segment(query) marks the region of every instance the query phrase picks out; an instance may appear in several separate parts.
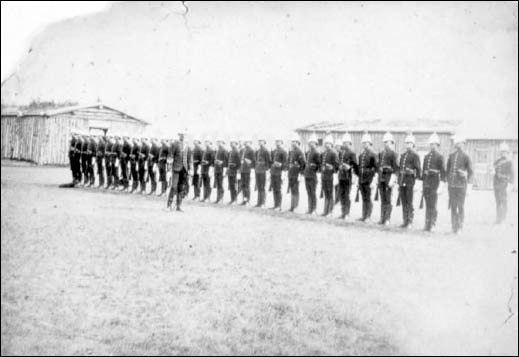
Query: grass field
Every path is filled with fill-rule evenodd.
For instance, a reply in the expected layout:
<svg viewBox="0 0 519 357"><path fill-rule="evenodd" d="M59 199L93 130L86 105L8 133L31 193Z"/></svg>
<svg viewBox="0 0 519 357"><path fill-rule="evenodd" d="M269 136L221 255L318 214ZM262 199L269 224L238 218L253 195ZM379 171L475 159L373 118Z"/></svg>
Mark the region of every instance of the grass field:
<svg viewBox="0 0 519 357"><path fill-rule="evenodd" d="M445 197L441 197L439 233L425 234L417 229L407 232L394 228L401 218L397 210L392 227L380 230L375 223L369 225L240 207L221 207L187 201L184 213L164 212L165 199L89 189L59 189L58 184L69 181L71 173L65 168L36 167L3 162L1 176L1 354L10 354L355 354L517 354L517 230L517 193L511 198L510 224L494 227L494 200L491 192L474 192L467 200L466 230L460 236L450 234ZM423 212L417 211L417 228L423 224ZM353 215L357 217L359 210L356 204ZM300 212L306 209L304 200Z"/></svg>

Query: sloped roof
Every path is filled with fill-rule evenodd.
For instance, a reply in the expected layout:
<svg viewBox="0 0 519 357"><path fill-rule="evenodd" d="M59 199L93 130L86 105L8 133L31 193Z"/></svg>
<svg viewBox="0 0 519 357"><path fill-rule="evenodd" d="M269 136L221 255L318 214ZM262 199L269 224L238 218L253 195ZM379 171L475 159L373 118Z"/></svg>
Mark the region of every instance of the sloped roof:
<svg viewBox="0 0 519 357"><path fill-rule="evenodd" d="M295 129L297 131L315 131L346 132L371 131L410 132L430 132L434 131L440 133L454 133L460 121L450 120L435 120L419 118L414 120L400 119L387 120L381 119L353 120L346 122L333 122L325 121L308 125Z"/></svg>
<svg viewBox="0 0 519 357"><path fill-rule="evenodd" d="M126 117L126 118L135 120L147 125L151 124L150 123L142 119L137 118L122 111L106 105L102 103L94 103L96 104L91 104L71 106L58 108L54 109L50 109L39 111L16 111L12 109L4 111L2 111L2 116L17 116L21 117L30 116L46 116L48 117L72 112L78 110L92 108L105 108L119 113Z"/></svg>

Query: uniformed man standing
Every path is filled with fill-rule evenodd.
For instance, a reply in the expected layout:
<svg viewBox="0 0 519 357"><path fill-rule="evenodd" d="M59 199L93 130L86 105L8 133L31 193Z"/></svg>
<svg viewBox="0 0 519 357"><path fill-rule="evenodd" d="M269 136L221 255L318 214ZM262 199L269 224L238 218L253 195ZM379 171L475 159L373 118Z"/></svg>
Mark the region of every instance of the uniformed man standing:
<svg viewBox="0 0 519 357"><path fill-rule="evenodd" d="M120 184L119 178L120 156L122 148L121 136L116 135L114 138L114 142L112 146L111 153L112 151L112 172L113 184L112 189L114 190L118 188Z"/></svg>
<svg viewBox="0 0 519 357"><path fill-rule="evenodd" d="M338 189L339 200L341 204L341 214L340 219L344 219L349 216L351 204L350 196L351 188L353 181L353 172L358 172L357 158L355 153L352 149L352 139L350 133L345 133L342 138L342 147L339 154Z"/></svg>
<svg viewBox="0 0 519 357"><path fill-rule="evenodd" d="M200 176L198 171L201 164L204 150L201 146L201 141L198 139L193 140L194 145L193 154L193 172L192 183L194 190L194 195L193 200L200 199Z"/></svg>
<svg viewBox="0 0 519 357"><path fill-rule="evenodd" d="M149 178L147 174L149 175L148 167L149 167L148 163L151 146L149 142L148 138L144 137L141 140L141 145L139 154L138 167L139 175L140 189L139 193L144 194L146 193L146 185Z"/></svg>
<svg viewBox="0 0 519 357"><path fill-rule="evenodd" d="M256 187L258 194L257 199L257 203L255 207L264 207L266 199L266 172L268 168L271 164L271 155L269 151L266 146L266 139L258 139L259 147L257 151L256 151L255 170Z"/></svg>
<svg viewBox="0 0 519 357"><path fill-rule="evenodd" d="M216 204L223 200L224 194L223 181L225 168L228 166L228 152L225 147L225 141L222 139L218 139L217 142L218 147L216 152L214 162L214 174L215 184L217 191L217 197L215 203Z"/></svg>
<svg viewBox="0 0 519 357"><path fill-rule="evenodd" d="M299 175L304 173L306 163L305 156L303 152L300 148L300 140L298 135L294 133L291 139L291 149L288 155L288 189L291 194L291 199L290 212L294 212L294 210L298 207L299 199Z"/></svg>
<svg viewBox="0 0 519 357"><path fill-rule="evenodd" d="M129 157L130 157L130 169L132 180L132 187L130 193L135 193L137 189L139 184L139 177L138 166L139 154L141 149L141 145L138 139L139 138L133 138L133 143L132 150Z"/></svg>
<svg viewBox="0 0 519 357"><path fill-rule="evenodd" d="M165 138L161 138L160 149L158 161L159 176L159 180L161 184L160 192L159 196L163 196L167 190L167 159L169 152L169 146L170 146Z"/></svg>
<svg viewBox="0 0 519 357"><path fill-rule="evenodd" d="M132 151L132 145L129 138L126 134L123 138L122 149L121 147L120 158L121 172L122 182L122 186L119 190L127 190L129 187L128 164L130 160L130 155Z"/></svg>
<svg viewBox="0 0 519 357"><path fill-rule="evenodd" d="M415 137L410 133L405 139L406 150L402 155L401 153L399 168L399 195L402 206L403 216L403 222L400 228L411 228L413 223L414 213L413 199L414 197L414 188L416 180L421 178L421 169L420 158L418 154L414 149L415 145Z"/></svg>
<svg viewBox="0 0 519 357"><path fill-rule="evenodd" d="M396 177L398 173L398 155L393 149L394 139L391 133L386 132L383 137L384 148L378 155L378 189L380 194L381 210L381 215L379 224L385 225L389 224L392 211L392 202L391 204L392 189L396 181Z"/></svg>
<svg viewBox="0 0 519 357"><path fill-rule="evenodd" d="M321 216L325 217L333 212L334 202L333 194L334 190L334 175L338 168L339 163L338 156L333 147L333 139L331 135L327 135L324 140L324 144L325 148L322 154L321 175L321 182L323 194L325 199L323 212Z"/></svg>
<svg viewBox="0 0 519 357"><path fill-rule="evenodd" d="M184 139L185 131L183 132L179 132L179 137L178 141L173 142L169 151L170 158L172 159L172 185L168 197L167 208L171 210L174 197L176 194L176 211L182 212L181 206L183 195L184 187L188 182L188 178L190 173L191 161L191 151L188 145L184 144Z"/></svg>
<svg viewBox="0 0 519 357"><path fill-rule="evenodd" d="M229 205L235 203L237 199L237 176L240 169L240 165L241 157L240 152L238 146L238 141L233 139L230 143L232 149L228 153L227 161L228 169L227 168L228 183L231 199Z"/></svg>
<svg viewBox="0 0 519 357"><path fill-rule="evenodd" d="M455 150L454 152L450 154L447 163L447 176L449 199L449 206L451 210L451 219L452 231L457 234L462 232L464 221L464 204L467 191L472 191L472 177L473 173L471 161L469 157L463 150L465 139L458 135L455 135L453 139Z"/></svg>
<svg viewBox="0 0 519 357"><path fill-rule="evenodd" d="M308 199L308 209L307 214L314 214L316 209L317 203L316 189L317 185L317 172L320 171L321 165L321 157L319 152L317 149L317 136L313 132L308 139L309 150L306 155L306 163L304 172L305 180L305 185L307 193Z"/></svg>
<svg viewBox="0 0 519 357"><path fill-rule="evenodd" d="M201 167L201 176L203 187L203 196L201 202L209 201L210 199L212 189L211 182L210 173L210 169L214 164L215 155L214 150L212 147L212 142L206 139L205 143L206 147L205 148L202 156Z"/></svg>
<svg viewBox="0 0 519 357"><path fill-rule="evenodd" d="M245 205L249 204L250 200L250 181L251 171L254 166L255 168L255 153L252 147L252 141L247 139L243 141L244 143L244 147L241 152L240 171L241 182L241 186L243 194L243 200L241 205Z"/></svg>
<svg viewBox="0 0 519 357"><path fill-rule="evenodd" d="M90 162L88 152L88 145L90 145L90 142L89 137L85 132L82 137L81 146L81 165L83 177L83 181L82 185L86 187L89 181L89 167Z"/></svg>
<svg viewBox="0 0 519 357"><path fill-rule="evenodd" d="M82 155L81 150L83 141L81 133L78 132L76 135L76 139L75 141L73 157L76 175L76 184L81 184L82 178L81 157Z"/></svg>
<svg viewBox="0 0 519 357"><path fill-rule="evenodd" d="M106 163L103 163L105 156L106 143L104 137L100 135L98 137L97 149L95 154L96 158L97 171L99 184L98 186L99 188L103 188L105 183L104 174L104 166L106 166Z"/></svg>
<svg viewBox="0 0 519 357"><path fill-rule="evenodd" d="M113 171L112 162L112 147L114 143L112 135L108 135L107 138L105 145L104 157L105 165L106 178L107 184L105 188L107 189L111 187L112 185L112 169Z"/></svg>
<svg viewBox="0 0 519 357"><path fill-rule="evenodd" d="M377 170L377 162L376 155L372 148L372 141L371 137L367 132L361 137L361 142L363 146L363 150L359 157L359 165L356 173L358 177L358 189L362 197L362 216L357 220L364 222L369 222L371 218L373 203L372 205L371 195L373 183L373 179Z"/></svg>
<svg viewBox="0 0 519 357"><path fill-rule="evenodd" d="M152 138L147 164L148 166L148 174L151 184L151 189L148 195L155 194L157 186L156 169L158 165L158 161L160 153L161 146L157 138Z"/></svg>
<svg viewBox="0 0 519 357"><path fill-rule="evenodd" d="M77 182L77 174L74 159L74 154L76 142L76 135L75 133L71 131L70 138L68 155L70 168L72 176L72 182L74 186Z"/></svg>
<svg viewBox="0 0 519 357"><path fill-rule="evenodd" d="M509 146L504 142L499 145L499 153L500 157L494 162L494 177L493 182L496 204L496 224L500 224L506 219L507 213L507 194L512 188L514 181L514 170L512 162L509 158Z"/></svg>
<svg viewBox="0 0 519 357"><path fill-rule="evenodd" d="M276 139L275 143L276 147L272 154L271 162L272 161L270 172L271 178L271 184L273 192L274 205L272 209L281 211L282 205L282 173L287 167L287 162L288 156L286 151L283 147L283 139Z"/></svg>
<svg viewBox="0 0 519 357"><path fill-rule="evenodd" d="M438 214L437 207L438 192L442 181L445 181L445 165L443 155L439 152L440 140L439 136L434 132L429 139L430 151L424 157L422 174L423 188L422 194L425 201L426 210L425 215L425 222L424 231L433 231L436 225L437 217Z"/></svg>

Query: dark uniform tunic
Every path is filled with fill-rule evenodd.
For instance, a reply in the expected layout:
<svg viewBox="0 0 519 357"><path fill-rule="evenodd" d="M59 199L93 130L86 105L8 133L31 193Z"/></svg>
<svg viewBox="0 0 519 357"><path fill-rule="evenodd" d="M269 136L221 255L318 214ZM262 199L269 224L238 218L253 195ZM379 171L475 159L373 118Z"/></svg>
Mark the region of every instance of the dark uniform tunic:
<svg viewBox="0 0 519 357"><path fill-rule="evenodd" d="M151 189L150 194L155 192L156 190L157 185L157 181L154 169L155 165L158 165L158 162L161 149L161 145L159 145L154 139L151 144L147 165L148 163L148 172L151 183Z"/></svg>
<svg viewBox="0 0 519 357"><path fill-rule="evenodd" d="M337 170L339 165L339 161L337 153L334 149L327 149L322 153L321 176L321 181L322 189L324 196L325 200L323 216L330 214L333 210L334 203L333 194L333 178L334 174Z"/></svg>
<svg viewBox="0 0 519 357"><path fill-rule="evenodd" d="M112 184L112 169L113 171L111 157L112 159L112 152L113 140L109 138L106 142L105 145L104 155L105 167L106 176L107 184L106 188L108 188L113 185Z"/></svg>
<svg viewBox="0 0 519 357"><path fill-rule="evenodd" d="M148 167L147 163L149 159L149 155L151 147L149 143L145 141L143 142L142 142L139 154L138 166L140 187L140 192L142 193L146 191L146 186L147 180L146 175L146 171ZM149 176L149 171L148 174Z"/></svg>
<svg viewBox="0 0 519 357"><path fill-rule="evenodd" d="M266 196L266 190L265 186L266 182L266 172L271 164L271 154L265 147L261 147L256 151L255 168L256 188L258 192L257 208L265 204Z"/></svg>
<svg viewBox="0 0 519 357"><path fill-rule="evenodd" d="M271 184L273 192L274 204L274 208L281 208L282 200L282 194L281 190L282 184L282 171L287 169L287 153L285 149L281 148L276 148L272 153L272 162L270 171L271 177Z"/></svg>
<svg viewBox="0 0 519 357"><path fill-rule="evenodd" d="M506 218L507 214L507 188L508 184L512 185L514 181L514 171L512 161L503 157L499 157L494 163L495 174L494 175L493 184L496 202L496 222L499 223L503 222Z"/></svg>
<svg viewBox="0 0 519 357"><path fill-rule="evenodd" d="M97 145L96 154L95 152L96 158L97 171L99 183L99 187L103 187L105 179L104 178L104 166L106 166L106 163L102 164L105 156L105 150L106 144L105 139L101 137Z"/></svg>
<svg viewBox="0 0 519 357"><path fill-rule="evenodd" d="M339 166L338 177L339 181L338 186L339 187L337 192L338 196L338 200L341 204L341 210L342 212L341 217L343 218L350 213L351 203L350 196L352 181L352 174L358 170L357 159L356 154L349 147L344 147L339 153Z"/></svg>
<svg viewBox="0 0 519 357"><path fill-rule="evenodd" d="M359 178L358 180L359 190L361 194L362 198L362 215L361 220L365 220L370 218L372 212L371 189L371 185L375 174L377 169L377 163L376 154L370 149L364 149L362 153L359 156L359 162L356 174Z"/></svg>
<svg viewBox="0 0 519 357"><path fill-rule="evenodd" d="M306 155L306 164L304 172L305 180L305 186L307 191L308 199L308 212L306 212L310 214L314 212L316 208L317 204L317 197L316 193L317 181L317 173L320 169L321 165L321 157L319 152L315 149L310 149Z"/></svg>
<svg viewBox="0 0 519 357"><path fill-rule="evenodd" d="M169 208L173 201L174 196L177 196L176 202L177 210L179 210L182 202L182 198L186 195L188 182L188 177L191 165L192 154L190 148L182 141L176 141L170 146L169 155L172 161L172 185L169 194L167 205Z"/></svg>
<svg viewBox="0 0 519 357"><path fill-rule="evenodd" d="M87 149L89 144L89 138L83 138L82 142L81 143L81 165L83 177L83 183L86 185L89 179L89 162L90 162L88 153Z"/></svg>
<svg viewBox="0 0 519 357"><path fill-rule="evenodd" d="M464 203L466 194L467 184L471 182L473 173L471 161L467 154L461 150L458 150L450 154L447 163L447 177L449 196L449 206L451 210L451 221L452 229L455 233L463 228L464 218Z"/></svg>
<svg viewBox="0 0 519 357"><path fill-rule="evenodd" d="M129 182L128 168L128 164L130 161L130 157L132 150L132 145L129 141L125 139L122 145L120 162L121 166L121 173L123 186L125 189L128 188Z"/></svg>
<svg viewBox="0 0 519 357"><path fill-rule="evenodd" d="M201 175L203 187L203 201L210 199L211 192L212 190L210 176L210 167L214 165L215 154L214 150L207 146L202 155L201 168Z"/></svg>
<svg viewBox="0 0 519 357"><path fill-rule="evenodd" d="M399 173L399 192L403 213L403 227L412 224L414 216L413 196L415 183L416 179L421 179L421 168L419 155L413 150L408 150L402 154L400 158Z"/></svg>
<svg viewBox="0 0 519 357"><path fill-rule="evenodd" d="M228 180L228 187L230 192L231 198L231 203L235 202L237 198L237 184L236 179L238 171L240 168L240 163L241 159L240 152L237 147L232 147L228 154L227 162L228 166L227 172Z"/></svg>
<svg viewBox="0 0 519 357"><path fill-rule="evenodd" d="M390 186L390 182L392 175L398 173L398 156L396 152L389 148L387 148L379 153L378 162L378 189L380 194L381 208L381 216L380 223L385 223L390 220L392 209L391 199L392 193L392 189Z"/></svg>
<svg viewBox="0 0 519 357"><path fill-rule="evenodd" d="M289 151L287 162L288 162L288 189L291 194L291 206L290 211L294 211L297 207L299 202L299 175L304 173L306 162L305 157L303 152L298 146Z"/></svg>
<svg viewBox="0 0 519 357"><path fill-rule="evenodd" d="M120 183L119 178L120 154L122 147L118 140L115 140L113 144L111 149L112 155L111 159L112 161L112 174L113 184L112 188L116 188Z"/></svg>
<svg viewBox="0 0 519 357"><path fill-rule="evenodd" d="M199 171L198 171L201 164L203 154L203 150L199 145L195 145L195 146L193 150L193 158L192 156L193 163L193 171L192 184L194 188L194 198L199 198L200 196L200 178Z"/></svg>
<svg viewBox="0 0 519 357"><path fill-rule="evenodd" d="M436 225L438 212L437 211L437 203L438 195L437 193L440 181L445 181L445 176L446 176L444 159L442 154L435 150L425 155L423 163L422 177L423 183L423 195L426 204L425 221L425 229L429 230Z"/></svg>
<svg viewBox="0 0 519 357"><path fill-rule="evenodd" d="M241 183L243 194L243 203L246 203L250 201L250 180L251 170L255 165L255 153L253 149L249 146L245 146L241 152L241 164L240 168L241 174Z"/></svg>
<svg viewBox="0 0 519 357"><path fill-rule="evenodd" d="M224 195L223 180L224 171L227 166L228 154L227 150L223 146L219 146L218 150L216 151L214 163L214 168L215 184L217 191L217 197L216 202L220 202L223 198Z"/></svg>
<svg viewBox="0 0 519 357"><path fill-rule="evenodd" d="M141 149L141 145L137 142L133 142L132 150L131 151L129 156L130 164L130 169L132 180L132 192L133 192L137 189L139 181L138 168L138 164L139 154Z"/></svg>

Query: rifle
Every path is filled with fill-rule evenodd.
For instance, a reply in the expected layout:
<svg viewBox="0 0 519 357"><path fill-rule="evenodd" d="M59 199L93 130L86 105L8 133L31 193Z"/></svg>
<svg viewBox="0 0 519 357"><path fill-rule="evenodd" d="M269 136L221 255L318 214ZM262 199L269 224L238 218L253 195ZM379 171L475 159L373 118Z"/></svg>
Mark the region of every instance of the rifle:
<svg viewBox="0 0 519 357"><path fill-rule="evenodd" d="M374 201L378 201L379 199L379 186L378 182L376 188L376 192L375 196Z"/></svg>
<svg viewBox="0 0 519 357"><path fill-rule="evenodd" d="M422 189L422 193L420 201L419 209L423 209L424 203L424 192Z"/></svg>
<svg viewBox="0 0 519 357"><path fill-rule="evenodd" d="M401 205L401 192L400 187L398 191L398 196L396 204L397 207Z"/></svg>
<svg viewBox="0 0 519 357"><path fill-rule="evenodd" d="M324 196L324 192L322 182L321 183L320 198L321 200Z"/></svg>
<svg viewBox="0 0 519 357"><path fill-rule="evenodd" d="M358 201L359 203L359 197L360 185L358 185L357 188L355 199L356 204Z"/></svg>
<svg viewBox="0 0 519 357"><path fill-rule="evenodd" d="M287 192L285 193L289 194L290 192L290 179L288 179L287 190Z"/></svg>

